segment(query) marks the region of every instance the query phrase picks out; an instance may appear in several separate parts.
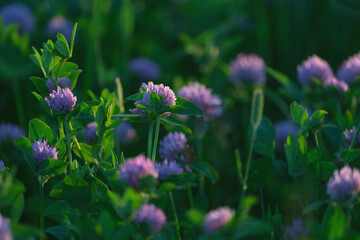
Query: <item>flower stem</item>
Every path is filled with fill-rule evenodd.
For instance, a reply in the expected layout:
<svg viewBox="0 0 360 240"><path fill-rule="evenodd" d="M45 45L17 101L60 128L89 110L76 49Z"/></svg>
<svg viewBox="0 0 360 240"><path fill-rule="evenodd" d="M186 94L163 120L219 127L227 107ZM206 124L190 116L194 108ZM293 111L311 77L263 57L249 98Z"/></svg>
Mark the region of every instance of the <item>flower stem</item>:
<svg viewBox="0 0 360 240"><path fill-rule="evenodd" d="M61 63L58 71L56 77L55 81L57 81L55 82L56 84L55 86L57 86L57 82L58 78L59 78L59 75L61 71L62 67L66 60L64 59Z"/></svg>
<svg viewBox="0 0 360 240"><path fill-rule="evenodd" d="M64 123L65 127L65 131L67 144L68 156L69 162L70 174L72 171L72 158L71 149L70 138L69 127L69 123L66 119L65 117L65 121Z"/></svg>
<svg viewBox="0 0 360 240"><path fill-rule="evenodd" d="M252 130L250 143L248 155L246 164L245 173L243 181L243 183L241 195L238 207L238 212L241 209L243 200L244 199L247 188L248 175L249 175L250 168L252 156L254 145L256 134L256 128L253 128Z"/></svg>
<svg viewBox="0 0 360 240"><path fill-rule="evenodd" d="M76 136L76 135L73 136L76 146L77 144L78 149L81 150L81 148ZM69 130L72 131L74 130L72 126L71 122L69 122Z"/></svg>
<svg viewBox="0 0 360 240"><path fill-rule="evenodd" d="M177 215L176 210L176 209L173 197L171 190L169 193L169 197L171 204L171 206L174 217L176 232L176 238L177 240L181 240L180 229L180 228Z"/></svg>
<svg viewBox="0 0 360 240"><path fill-rule="evenodd" d="M40 199L40 235L42 240L43 238L43 234L42 234L44 231L44 191L43 186L39 177L39 183Z"/></svg>
<svg viewBox="0 0 360 240"><path fill-rule="evenodd" d="M235 148L235 152L236 166L238 171L238 175L240 183L242 184L243 180L242 166L240 153L238 147L236 150Z"/></svg>
<svg viewBox="0 0 360 240"><path fill-rule="evenodd" d="M153 123L150 123L149 125L148 140L147 153L147 155L150 159L151 155L151 151L152 145L153 135L154 127Z"/></svg>
<svg viewBox="0 0 360 240"><path fill-rule="evenodd" d="M157 149L158 140L159 136L160 124L160 115L157 115L156 121L156 125L154 141L153 146L152 158L152 162L155 162L156 153Z"/></svg>
<svg viewBox="0 0 360 240"><path fill-rule="evenodd" d="M58 119L59 127L59 137L60 139L65 138L64 129L64 124L63 126L64 122L64 118L59 117Z"/></svg>

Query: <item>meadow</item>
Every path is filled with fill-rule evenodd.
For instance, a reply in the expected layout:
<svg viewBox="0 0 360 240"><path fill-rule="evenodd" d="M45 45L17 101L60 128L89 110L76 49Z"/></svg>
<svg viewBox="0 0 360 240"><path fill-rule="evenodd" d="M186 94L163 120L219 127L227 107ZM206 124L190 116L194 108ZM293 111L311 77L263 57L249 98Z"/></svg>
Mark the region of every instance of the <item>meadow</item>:
<svg viewBox="0 0 360 240"><path fill-rule="evenodd" d="M1 0L0 8L0 240L47 239L135 239L194 239L339 240L360 240L360 32L360 4L355 0L160 0L156 1L134 0L39 0L23 1Z"/></svg>

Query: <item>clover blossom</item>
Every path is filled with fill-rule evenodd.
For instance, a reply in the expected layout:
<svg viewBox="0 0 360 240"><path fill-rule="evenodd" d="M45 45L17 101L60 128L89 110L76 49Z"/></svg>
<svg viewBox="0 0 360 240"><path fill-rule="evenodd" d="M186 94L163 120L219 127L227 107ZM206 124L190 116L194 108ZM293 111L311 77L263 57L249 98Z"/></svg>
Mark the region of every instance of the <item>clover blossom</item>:
<svg viewBox="0 0 360 240"><path fill-rule="evenodd" d="M140 155L132 159L127 160L125 163L121 165L119 170L120 174L120 176L119 174L120 180L124 181L129 185L135 188L139 188L139 181L143 178L149 175L153 176L154 178L158 178L158 173L154 167L154 166L151 160L143 155Z"/></svg>
<svg viewBox="0 0 360 240"><path fill-rule="evenodd" d="M179 164L174 161L167 162L169 161L168 160L164 160L162 163L158 162L156 162L154 163L154 167L159 174L159 179L165 179L172 175L179 175L183 173L184 171L180 164Z"/></svg>
<svg viewBox="0 0 360 240"><path fill-rule="evenodd" d="M69 88L69 89L72 88L72 84L70 79L64 77L62 78L58 78L57 83L57 85L61 87L62 89ZM46 83L45 84L45 85L49 90L51 92L56 89L53 83L50 79L47 79Z"/></svg>
<svg viewBox="0 0 360 240"><path fill-rule="evenodd" d="M45 99L51 109L54 110L65 112L70 112L68 111L72 110L76 103L77 99L73 94L69 88L62 89L59 85L56 92L54 89L51 94L50 92L49 98L46 97Z"/></svg>
<svg viewBox="0 0 360 240"><path fill-rule="evenodd" d="M349 88L348 84L344 81L339 81L336 77L332 76L325 81L324 85L327 89L330 86L332 86L336 88L342 93L343 93L347 92Z"/></svg>
<svg viewBox="0 0 360 240"><path fill-rule="evenodd" d="M338 69L337 74L338 79L339 79L346 82L346 83L350 85L354 83L360 75L360 55L359 53L355 55L348 58L347 60L343 62L340 68Z"/></svg>
<svg viewBox="0 0 360 240"><path fill-rule="evenodd" d="M164 86L163 84L157 85L150 81L146 84L147 83L143 83L141 88L140 89L140 93L145 93L142 100L140 101L135 102L135 106L138 104L145 104L152 105L150 99L150 93L154 92L155 93L160 97L161 105L162 106L166 106L175 105L176 103L176 97L174 93L168 86ZM130 109L131 112L137 114L143 114L143 115L148 113L147 111L139 108L134 108L136 109Z"/></svg>
<svg viewBox="0 0 360 240"><path fill-rule="evenodd" d="M292 222L292 225L288 225L284 227L284 240L296 240L301 238L304 237L309 234L309 229L303 226L303 222L301 219L297 220L294 219Z"/></svg>
<svg viewBox="0 0 360 240"><path fill-rule="evenodd" d="M356 127L354 126L350 129L345 129L343 133L345 140L345 147L349 147L351 144L355 136L356 131ZM359 140L359 136L358 134L356 142L357 141L359 141L360 139Z"/></svg>
<svg viewBox="0 0 360 240"><path fill-rule="evenodd" d="M230 77L233 82L250 83L255 83L266 84L266 67L263 59L255 54L245 54L241 53L236 56L238 57L230 63Z"/></svg>
<svg viewBox="0 0 360 240"><path fill-rule="evenodd" d="M0 124L0 147L4 141L8 139L12 141L13 141L22 136L24 136L24 131L18 126L13 124L2 122Z"/></svg>
<svg viewBox="0 0 360 240"><path fill-rule="evenodd" d="M88 123L83 133L85 141L89 143L92 143L97 141L96 129L96 125L95 122L90 122L92 123Z"/></svg>
<svg viewBox="0 0 360 240"><path fill-rule="evenodd" d="M4 24L6 26L13 24L17 24L19 28L19 33L22 34L26 34L31 33L35 25L35 20L33 15L30 9L27 5L19 3L12 3L1 8L0 13L0 17L1 17Z"/></svg>
<svg viewBox="0 0 360 240"><path fill-rule="evenodd" d="M5 165L3 160L0 160L0 171L4 171L5 169Z"/></svg>
<svg viewBox="0 0 360 240"><path fill-rule="evenodd" d="M197 82L193 82L188 84L188 86L184 86L180 89L179 94L179 96L187 100L192 102L200 107L204 112L205 116L205 120L209 120L212 117L217 117L221 116L222 112L222 102L220 98L216 95L213 95L211 89L206 88L206 86ZM198 117L201 118L203 117Z"/></svg>
<svg viewBox="0 0 360 240"><path fill-rule="evenodd" d="M133 141L136 135L136 132L131 123L130 123L126 121L122 121L120 124L114 131L117 135L120 144L125 144L129 143Z"/></svg>
<svg viewBox="0 0 360 240"><path fill-rule="evenodd" d="M278 150L279 149L286 143L288 135L291 133L294 136L296 136L297 132L298 132L299 128L293 121L282 121L274 124L275 134L275 146Z"/></svg>
<svg viewBox="0 0 360 240"><path fill-rule="evenodd" d="M210 234L224 227L233 217L235 213L236 212L228 207L220 207L216 209L211 211L205 216L204 225L204 230L205 234Z"/></svg>
<svg viewBox="0 0 360 240"><path fill-rule="evenodd" d="M188 152L189 147L187 143L187 139L184 133L180 132L172 132L174 133L170 133L163 138L159 143L159 154L161 158L161 159L165 160L166 159L170 161L176 161L184 163L190 162L190 158Z"/></svg>
<svg viewBox="0 0 360 240"><path fill-rule="evenodd" d="M327 62L319 57L315 55L308 57L308 59L302 62L302 64L297 67L297 73L299 82L304 85L308 85L312 83L313 82L312 78L315 78L319 80L324 84L326 80L333 76L333 73L331 68Z"/></svg>
<svg viewBox="0 0 360 240"><path fill-rule="evenodd" d="M166 216L162 210L162 209L158 208L152 204L145 204L136 212L135 221L138 225L139 224L145 223L150 225L152 232L158 232L162 229L166 222Z"/></svg>
<svg viewBox="0 0 360 240"><path fill-rule="evenodd" d="M136 73L141 80L150 80L157 79L161 77L161 71L157 63L146 58L140 57L139 58L135 58L129 62L129 68L132 72Z"/></svg>
<svg viewBox="0 0 360 240"><path fill-rule="evenodd" d="M73 23L62 16L55 16L49 21L46 27L46 31L47 33L50 37L56 37L57 35L57 33L59 33L63 34L67 41L70 42L71 40L72 33L73 27Z"/></svg>
<svg viewBox="0 0 360 240"><path fill-rule="evenodd" d="M0 215L0 239L3 240L11 240L13 239L10 226L8 222L4 217Z"/></svg>
<svg viewBox="0 0 360 240"><path fill-rule="evenodd" d="M348 166L344 166L341 170L335 170L332 177L330 179L327 184L327 193L332 201L339 203L346 200L352 196L360 192L360 172L357 168L352 169Z"/></svg>
<svg viewBox="0 0 360 240"><path fill-rule="evenodd" d="M38 140L32 144L32 147L35 160L38 166L40 163L40 162L48 158L57 159L58 157L58 152L56 148L52 146L48 145L48 140Z"/></svg>

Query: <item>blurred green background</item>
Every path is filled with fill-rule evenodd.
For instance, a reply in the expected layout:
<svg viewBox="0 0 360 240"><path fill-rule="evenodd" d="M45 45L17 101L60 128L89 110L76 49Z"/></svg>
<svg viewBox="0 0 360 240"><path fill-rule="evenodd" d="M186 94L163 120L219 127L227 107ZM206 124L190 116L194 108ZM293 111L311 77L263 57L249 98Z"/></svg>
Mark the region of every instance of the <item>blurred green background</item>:
<svg viewBox="0 0 360 240"><path fill-rule="evenodd" d="M169 84L175 79L186 80L192 78L202 80L221 94L226 94L227 72L229 62L240 52L249 53L253 52L263 57L267 65L289 75L295 81L297 65L309 55L316 54L328 61L335 70L346 57L359 51L360 34L358 28L360 21L360 3L355 0L209 0L166 0L152 1L130 0L75 0L48 1L32 0L22 2L30 7L36 19L34 31L28 36L28 42L21 44L21 55L18 46L10 48L14 44L2 39L1 44L1 96L0 109L4 121L19 122L15 112L14 97L9 90L11 79L16 77L21 89L22 102L34 106L36 100L29 94L33 87L28 79L31 75L40 74L28 57L31 52L31 46L38 48L48 37L45 30L47 22L55 15L61 15L74 23L79 22L78 34L76 40L75 60L84 71L79 77L79 86L76 90L78 95L86 98L86 89L90 88L96 91L104 87L114 88L114 76L120 76L125 88L125 96L137 90L139 81L129 73L127 67L129 60L135 57L144 56L158 63L163 73L162 77L159 81ZM29 119L40 112L32 108L25 108L25 118ZM0 8L15 1L1 0ZM4 35L4 28L0 34Z"/></svg>

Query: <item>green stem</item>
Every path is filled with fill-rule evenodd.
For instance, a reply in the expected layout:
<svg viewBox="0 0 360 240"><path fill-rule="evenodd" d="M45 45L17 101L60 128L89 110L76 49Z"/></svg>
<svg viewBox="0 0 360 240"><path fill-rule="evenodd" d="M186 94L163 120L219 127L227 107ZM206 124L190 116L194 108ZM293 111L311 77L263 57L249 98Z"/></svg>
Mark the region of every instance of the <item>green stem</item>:
<svg viewBox="0 0 360 240"><path fill-rule="evenodd" d="M14 95L16 107L17 115L18 115L21 127L24 129L26 128L25 120L25 116L24 107L23 107L21 94L17 80L17 79L15 76L12 80L12 88Z"/></svg>
<svg viewBox="0 0 360 240"><path fill-rule="evenodd" d="M150 159L151 155L151 151L152 145L153 135L154 127L153 123L150 123L149 127L148 138L147 154L147 155Z"/></svg>
<svg viewBox="0 0 360 240"><path fill-rule="evenodd" d="M120 109L120 113L123 114L125 111L124 103L123 92L123 88L119 77L117 77L115 78L116 86L116 93L115 91L117 105L118 105Z"/></svg>
<svg viewBox="0 0 360 240"><path fill-rule="evenodd" d="M73 137L75 141L75 143L77 146L80 151L81 149L81 148L76 136L75 134ZM73 128L71 122L69 122L69 130L72 131L73 131Z"/></svg>
<svg viewBox="0 0 360 240"><path fill-rule="evenodd" d="M244 199L247 188L248 175L249 175L250 168L252 156L254 145L256 134L256 128L253 128L251 135L251 137L249 149L246 166L245 171L244 179L243 184L241 195L238 207L238 211L241 209L243 200Z"/></svg>
<svg viewBox="0 0 360 240"><path fill-rule="evenodd" d="M85 157L82 150L77 138L75 134L72 138L74 138L75 143L77 148L79 149L79 154L80 152L81 159L85 160ZM73 128L71 122L69 122L69 130L72 131L73 131Z"/></svg>
<svg viewBox="0 0 360 240"><path fill-rule="evenodd" d="M39 178L39 182L40 198L40 233L41 239L43 239L44 225L44 191L43 186Z"/></svg>
<svg viewBox="0 0 360 240"><path fill-rule="evenodd" d="M238 175L240 183L242 184L243 180L243 175L242 170L243 172L242 168L241 159L240 153L238 148L236 149L235 150L235 154L236 164L238 172Z"/></svg>
<svg viewBox="0 0 360 240"><path fill-rule="evenodd" d="M65 138L63 123L64 125L64 119L59 117L58 119L59 127L59 133L60 139Z"/></svg>
<svg viewBox="0 0 360 240"><path fill-rule="evenodd" d="M156 125L155 134L152 153L152 162L155 162L155 160L157 149L158 140L159 136L160 126L160 115L157 115L156 121Z"/></svg>
<svg viewBox="0 0 360 240"><path fill-rule="evenodd" d="M171 204L171 206L174 217L176 232L176 238L177 240L181 240L180 229L180 228L177 215L176 210L176 209L173 197L171 190L169 193L169 197Z"/></svg>
<svg viewBox="0 0 360 240"><path fill-rule="evenodd" d="M64 126L65 124L65 131L67 144L68 156L69 162L70 174L72 171L72 158L71 149L70 138L69 127L69 123L65 118Z"/></svg>
<svg viewBox="0 0 360 240"><path fill-rule="evenodd" d="M314 135L317 147L318 152L318 156L319 172L319 178L318 195L318 199L321 200L321 191L322 179L322 175L321 158L321 154L319 142L317 134L319 132L317 131L313 133L315 134Z"/></svg>
<svg viewBox="0 0 360 240"><path fill-rule="evenodd" d="M192 192L191 188L191 184L189 182L187 185L187 192L189 199L191 209L192 208L195 206Z"/></svg>
<svg viewBox="0 0 360 240"><path fill-rule="evenodd" d="M59 77L59 75L61 71L62 67L66 60L64 59L61 63L58 71L56 77L55 82L56 80L56 85L54 86L57 86L57 81Z"/></svg>
<svg viewBox="0 0 360 240"><path fill-rule="evenodd" d="M124 153L122 152L121 151L120 159L120 163L123 165L125 165Z"/></svg>

